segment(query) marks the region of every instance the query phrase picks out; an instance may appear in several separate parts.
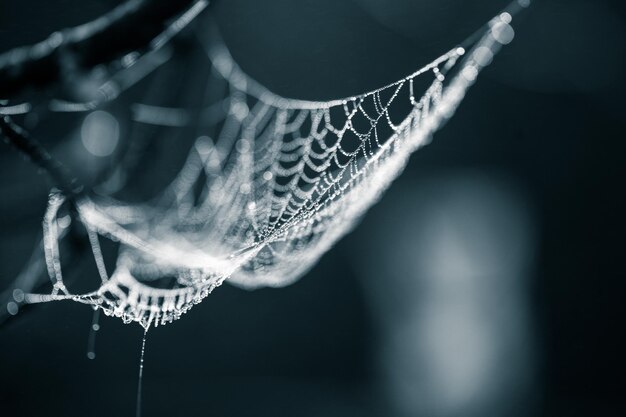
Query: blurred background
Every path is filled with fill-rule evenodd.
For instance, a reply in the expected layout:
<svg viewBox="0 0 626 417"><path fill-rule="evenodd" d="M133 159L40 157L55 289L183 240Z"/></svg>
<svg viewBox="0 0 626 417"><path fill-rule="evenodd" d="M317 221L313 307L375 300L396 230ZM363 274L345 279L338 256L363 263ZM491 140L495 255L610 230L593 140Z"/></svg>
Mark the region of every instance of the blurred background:
<svg viewBox="0 0 626 417"><path fill-rule="evenodd" d="M319 264L292 287L247 292L225 284L178 322L148 333L144 374L143 415L282 416L625 416L623 359L626 282L624 269L626 120L624 116L626 26L624 1L539 0L514 25L517 36L482 74L453 118L425 148L414 154L406 170L355 230L320 260ZM506 5L507 1L413 0L341 0L293 1L215 0L209 9L236 61L253 77L283 96L322 100L356 94L399 79L459 43ZM88 307L67 301L27 307L0 325L0 405L3 415L41 416L132 415L134 409L142 328L103 316L97 336L95 361L85 357L92 314ZM104 148L83 139L103 129L116 138L126 133L139 138L145 162L139 166L125 198L138 200L153 193L174 173L192 138L161 132L157 142L149 130L129 132L122 113L136 97L154 97L155 73L101 113L62 115L40 122L31 120L34 135L84 178L96 182L118 143ZM49 184L28 161L0 142L0 291L9 288L30 256L40 230ZM0 51L37 42L55 31L91 20L119 3L105 0L5 0L0 3ZM157 96L164 106L176 97L191 101L203 78L200 52L188 47L183 35ZM76 259L75 279L92 279L96 271L87 259ZM207 20L197 21L200 32Z"/></svg>

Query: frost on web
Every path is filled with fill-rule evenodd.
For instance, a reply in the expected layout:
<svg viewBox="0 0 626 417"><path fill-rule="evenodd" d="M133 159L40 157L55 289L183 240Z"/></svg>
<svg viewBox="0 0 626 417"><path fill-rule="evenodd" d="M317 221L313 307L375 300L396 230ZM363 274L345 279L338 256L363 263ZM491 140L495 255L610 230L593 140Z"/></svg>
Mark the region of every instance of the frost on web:
<svg viewBox="0 0 626 417"><path fill-rule="evenodd" d="M143 204L131 204L109 198L85 196L76 201L77 218L85 227L102 284L93 292L73 295L64 284L59 241L68 229L68 217L59 215L67 197L55 191L51 194L43 226L43 244L48 273L53 285L51 294L26 294L25 301L31 303L68 299L94 306L127 322L137 321L145 328L175 321L225 281L247 288L288 285L300 277L351 228L403 170L411 153L428 142L434 131L450 118L483 67L489 64L494 54L512 39L511 15L505 12L492 20L479 38L466 48L458 46L405 78L371 92L339 100L317 102L288 99L272 93L242 72L223 45L206 45L212 69L206 72L217 92L222 84L225 94L205 106L203 129L179 173L157 199ZM181 121L175 110L137 103L133 106L134 122L173 125ZM120 249L114 270L107 271L100 248L101 238L120 242ZM169 277L173 283L164 287L155 283ZM73 108L69 104L62 104L62 111Z"/></svg>

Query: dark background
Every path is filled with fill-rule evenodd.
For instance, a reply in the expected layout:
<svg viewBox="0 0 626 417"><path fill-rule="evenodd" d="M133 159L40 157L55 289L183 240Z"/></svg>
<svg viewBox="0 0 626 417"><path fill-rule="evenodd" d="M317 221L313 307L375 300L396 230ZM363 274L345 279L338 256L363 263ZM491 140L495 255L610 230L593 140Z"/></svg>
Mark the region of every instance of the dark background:
<svg viewBox="0 0 626 417"><path fill-rule="evenodd" d="M537 2L515 25L517 37L481 75L452 120L436 136L432 144L416 153L405 171L357 229L327 254L312 271L291 287L247 292L225 284L180 321L148 333L143 403L145 415L280 416L504 415L527 416L624 416L624 304L625 168L624 67L626 26L623 1L554 0ZM486 402L467 400L468 409L428 408L402 406L393 391L394 372L389 363L388 322L403 318L399 313L385 313L384 306L424 304L424 297L413 300L396 277L410 276L411 252L400 247L401 242L430 242L417 218L429 201L439 201L440 191L478 184L495 184L496 194L514 202L511 219L521 206L523 232L500 236L504 246L523 234L526 244L522 284L506 288L518 292L524 318L502 326L525 337L511 339L511 352L524 352L523 371L515 372L518 355L505 356L495 367L514 382L505 393L485 394ZM250 75L283 96L324 100L366 91L402 77L465 38L507 3L493 0L478 2L422 0L282 1L220 0L209 8L235 58ZM0 326L0 408L3 415L133 415L142 328L104 317L97 337L95 362L85 357L91 310L83 305L63 301L30 307ZM27 259L39 229L48 187L43 177L4 144L0 144L0 286L8 287ZM53 31L90 20L117 4L112 1L4 1L0 5L0 50L36 42ZM61 143L67 129L80 125L79 119L45 131L54 144ZM480 293L503 300L499 308L506 310L509 295L487 285ZM154 158L167 159L165 149L155 149ZM453 355L464 355L463 345ZM467 213L460 205L455 213Z"/></svg>

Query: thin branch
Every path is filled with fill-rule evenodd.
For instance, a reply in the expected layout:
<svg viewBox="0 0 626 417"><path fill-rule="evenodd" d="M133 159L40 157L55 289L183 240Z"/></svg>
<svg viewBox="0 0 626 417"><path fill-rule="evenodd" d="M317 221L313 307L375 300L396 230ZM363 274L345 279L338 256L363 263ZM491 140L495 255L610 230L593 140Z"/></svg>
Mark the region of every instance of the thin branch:
<svg viewBox="0 0 626 417"><path fill-rule="evenodd" d="M85 190L76 178L72 176L64 165L56 159L36 140L30 137L26 131L12 121L9 116L0 117L0 132L6 141L26 156L37 166L50 176L54 185L61 191L71 200L80 195Z"/></svg>
<svg viewBox="0 0 626 417"><path fill-rule="evenodd" d="M86 70L122 57L131 52L143 50L160 45L152 45L153 40L163 33L169 22L186 10L192 8L199 0L130 0L93 21L77 27L54 33L45 40L35 45L17 48L0 55L0 98L11 98L29 88L42 88L61 81L74 70Z"/></svg>

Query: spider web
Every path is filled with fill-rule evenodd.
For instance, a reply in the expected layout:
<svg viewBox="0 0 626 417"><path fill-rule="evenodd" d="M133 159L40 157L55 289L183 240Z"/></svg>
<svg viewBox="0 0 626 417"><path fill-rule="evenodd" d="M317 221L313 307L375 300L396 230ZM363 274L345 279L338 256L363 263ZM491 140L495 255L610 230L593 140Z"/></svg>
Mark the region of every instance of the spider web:
<svg viewBox="0 0 626 417"><path fill-rule="evenodd" d="M85 226L101 282L96 290L83 294L72 294L64 283L59 242L68 231L68 217L60 215L68 198L60 192L52 191L43 223L43 249L53 292L49 294L26 294L24 302L33 303L67 299L91 305L126 322L138 322L146 329L176 320L225 281L247 288L286 286L299 278L342 237L351 230L364 212L375 203L404 168L411 154L430 140L432 133L451 117L470 86L501 46L512 40L511 15L505 12L494 18L471 45L458 46L403 79L361 95L323 102L289 99L276 95L246 75L236 64L222 44L205 46L211 64L211 87L225 93L208 103L202 114L202 133L195 141L179 174L157 198L144 204L132 204L106 197L84 196L76 201L77 219ZM137 103L132 106L134 122L174 127L185 125L184 109L166 108ZM115 267L109 274L100 247L102 238L119 241L120 247ZM50 106L58 111L79 111L94 108L94 104L80 105L55 101Z"/></svg>

